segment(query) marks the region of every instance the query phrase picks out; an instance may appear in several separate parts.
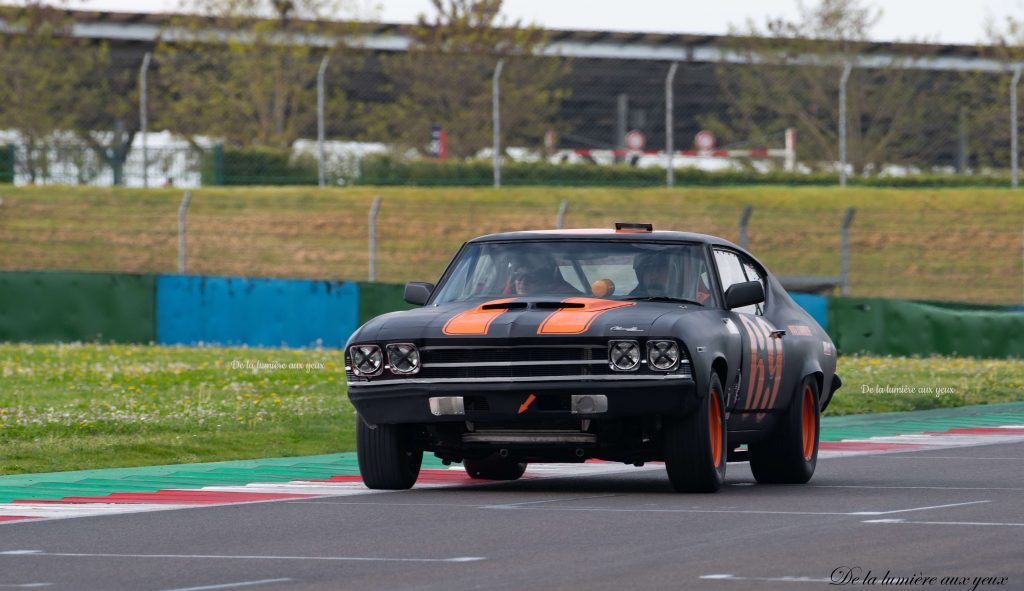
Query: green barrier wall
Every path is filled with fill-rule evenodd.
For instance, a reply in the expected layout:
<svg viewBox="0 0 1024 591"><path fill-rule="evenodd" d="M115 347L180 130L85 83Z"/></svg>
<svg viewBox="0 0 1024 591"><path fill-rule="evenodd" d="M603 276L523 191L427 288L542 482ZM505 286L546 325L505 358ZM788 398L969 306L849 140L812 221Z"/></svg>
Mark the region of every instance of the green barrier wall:
<svg viewBox="0 0 1024 591"><path fill-rule="evenodd" d="M0 272L0 341L44 342L69 341L144 343L155 341L155 289L153 276L141 275L45 272Z"/></svg>
<svg viewBox="0 0 1024 591"><path fill-rule="evenodd" d="M378 315L394 311L411 309L415 307L404 302L404 285L373 283L359 283L359 324L361 325Z"/></svg>
<svg viewBox="0 0 1024 591"><path fill-rule="evenodd" d="M829 298L828 315L829 331L840 353L846 354L862 352L883 355L953 355L992 358L1024 357L1024 313L1020 312L956 308L952 305L870 298Z"/></svg>

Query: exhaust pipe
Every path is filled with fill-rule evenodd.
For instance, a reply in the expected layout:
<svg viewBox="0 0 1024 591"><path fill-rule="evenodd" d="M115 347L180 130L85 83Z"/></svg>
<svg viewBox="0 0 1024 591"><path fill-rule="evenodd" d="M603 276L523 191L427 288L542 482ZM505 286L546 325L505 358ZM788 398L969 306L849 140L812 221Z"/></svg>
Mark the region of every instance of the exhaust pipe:
<svg viewBox="0 0 1024 591"><path fill-rule="evenodd" d="M576 457L580 458L584 457L585 453L583 449L578 447L575 451L575 453Z"/></svg>
<svg viewBox="0 0 1024 591"><path fill-rule="evenodd" d="M503 458L507 458L509 456L509 452L508 449L501 449L499 452L499 457Z"/></svg>

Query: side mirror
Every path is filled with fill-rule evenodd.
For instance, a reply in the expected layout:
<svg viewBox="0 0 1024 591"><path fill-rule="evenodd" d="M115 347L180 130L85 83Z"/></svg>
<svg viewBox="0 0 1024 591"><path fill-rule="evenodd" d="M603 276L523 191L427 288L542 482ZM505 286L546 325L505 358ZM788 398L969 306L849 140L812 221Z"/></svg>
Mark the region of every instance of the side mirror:
<svg viewBox="0 0 1024 591"><path fill-rule="evenodd" d="M408 282L405 287L404 296L404 300L410 304L420 306L424 305L429 299L435 287L434 284L423 282Z"/></svg>
<svg viewBox="0 0 1024 591"><path fill-rule="evenodd" d="M765 298L764 287L760 281L748 281L734 284L727 289L725 295L725 307L731 310L737 308L758 304L764 302Z"/></svg>

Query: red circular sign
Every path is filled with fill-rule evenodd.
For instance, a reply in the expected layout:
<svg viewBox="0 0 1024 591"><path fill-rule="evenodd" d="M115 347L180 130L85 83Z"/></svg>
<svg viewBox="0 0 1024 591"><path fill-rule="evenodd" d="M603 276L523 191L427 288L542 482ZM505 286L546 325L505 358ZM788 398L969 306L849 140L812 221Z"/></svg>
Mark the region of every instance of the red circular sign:
<svg viewBox="0 0 1024 591"><path fill-rule="evenodd" d="M714 150L716 143L716 139L713 133L708 130L702 130L696 134L694 142L698 150L705 151L709 151Z"/></svg>
<svg viewBox="0 0 1024 591"><path fill-rule="evenodd" d="M646 144L646 136L640 130L630 130L625 137L625 142L627 147L632 150L642 150Z"/></svg>

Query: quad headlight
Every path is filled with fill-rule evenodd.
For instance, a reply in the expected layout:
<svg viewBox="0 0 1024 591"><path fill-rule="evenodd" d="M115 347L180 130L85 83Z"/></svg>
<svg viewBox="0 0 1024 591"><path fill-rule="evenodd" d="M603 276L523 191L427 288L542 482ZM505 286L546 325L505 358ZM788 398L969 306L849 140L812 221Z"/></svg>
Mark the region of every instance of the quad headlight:
<svg viewBox="0 0 1024 591"><path fill-rule="evenodd" d="M649 368L661 371L670 371L676 368L679 364L681 357L681 353L680 348L677 342L672 340L651 340L647 342L647 355Z"/></svg>
<svg viewBox="0 0 1024 591"><path fill-rule="evenodd" d="M408 375L417 373L421 365L419 352L415 345L408 343L395 343L386 346L390 370L396 374Z"/></svg>
<svg viewBox="0 0 1024 591"><path fill-rule="evenodd" d="M609 342L609 364L612 369L618 371L632 371L638 369L641 359L641 349L639 343L634 340L613 340Z"/></svg>
<svg viewBox="0 0 1024 591"><path fill-rule="evenodd" d="M357 345L350 348L350 358L352 370L355 375L363 377L368 377L380 375L383 370L383 355L379 345Z"/></svg>

